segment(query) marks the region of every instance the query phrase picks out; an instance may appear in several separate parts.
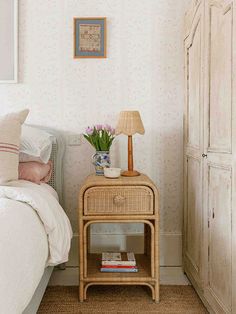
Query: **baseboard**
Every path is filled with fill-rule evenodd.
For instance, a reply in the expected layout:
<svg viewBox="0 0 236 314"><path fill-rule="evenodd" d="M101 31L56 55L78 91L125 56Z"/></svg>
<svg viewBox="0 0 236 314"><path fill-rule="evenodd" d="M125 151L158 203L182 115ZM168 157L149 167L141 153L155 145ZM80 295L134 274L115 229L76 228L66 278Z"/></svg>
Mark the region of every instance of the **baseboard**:
<svg viewBox="0 0 236 314"><path fill-rule="evenodd" d="M144 238L142 233L132 234L102 234L91 234L91 252L99 252L109 250L120 251L118 250L129 251L133 251L137 253L143 253L143 248ZM182 233L172 233L160 232L160 266L170 266L177 267L182 266ZM78 241L79 237L78 234L75 234L72 240L72 244L69 261L66 266L73 267L78 267Z"/></svg>
<svg viewBox="0 0 236 314"><path fill-rule="evenodd" d="M73 286L78 285L78 267L67 267L66 270L61 270L55 269L51 277L49 284L51 286ZM183 272L182 267L160 267L160 283L163 285L188 285L190 284L186 276L185 276Z"/></svg>

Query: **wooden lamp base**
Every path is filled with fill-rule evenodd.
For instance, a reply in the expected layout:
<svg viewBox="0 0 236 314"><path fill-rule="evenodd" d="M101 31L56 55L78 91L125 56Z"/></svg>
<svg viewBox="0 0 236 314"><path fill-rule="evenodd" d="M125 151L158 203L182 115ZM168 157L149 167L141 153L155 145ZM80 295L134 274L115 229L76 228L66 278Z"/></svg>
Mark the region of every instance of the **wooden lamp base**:
<svg viewBox="0 0 236 314"><path fill-rule="evenodd" d="M132 137L130 134L128 137L128 170L121 173L123 174L120 175L128 177L133 177L138 176L141 174L137 171L133 170L133 150Z"/></svg>
<svg viewBox="0 0 236 314"><path fill-rule="evenodd" d="M128 170L121 173L122 176L131 177L139 176L141 174L139 172L134 170L135 171L130 171Z"/></svg>

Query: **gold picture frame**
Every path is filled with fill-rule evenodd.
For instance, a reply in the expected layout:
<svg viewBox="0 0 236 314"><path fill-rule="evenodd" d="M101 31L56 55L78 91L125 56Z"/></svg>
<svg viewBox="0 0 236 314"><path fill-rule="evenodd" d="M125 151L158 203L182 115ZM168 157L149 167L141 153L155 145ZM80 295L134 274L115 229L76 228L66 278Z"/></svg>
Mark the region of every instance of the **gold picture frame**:
<svg viewBox="0 0 236 314"><path fill-rule="evenodd" d="M106 37L106 17L88 17L84 18L76 17L74 19L74 59L81 58L107 58Z"/></svg>

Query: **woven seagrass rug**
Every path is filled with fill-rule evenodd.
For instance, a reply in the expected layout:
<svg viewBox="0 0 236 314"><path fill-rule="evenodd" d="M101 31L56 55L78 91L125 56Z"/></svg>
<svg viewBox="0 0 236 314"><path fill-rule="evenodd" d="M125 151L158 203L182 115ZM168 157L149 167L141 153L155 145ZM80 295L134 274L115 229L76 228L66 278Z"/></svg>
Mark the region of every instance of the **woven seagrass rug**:
<svg viewBox="0 0 236 314"><path fill-rule="evenodd" d="M151 294L148 288L140 286L93 286L88 289L87 298L86 302L80 303L78 300L78 287L73 286L69 287L53 286L47 288L43 299L39 309L38 314L59 313L78 313L84 314L101 313L105 314L140 313L152 313L173 314L177 313L190 314L195 314L208 313L201 301L194 290L191 286L161 286L160 294L161 300L159 304L154 303L151 298Z"/></svg>

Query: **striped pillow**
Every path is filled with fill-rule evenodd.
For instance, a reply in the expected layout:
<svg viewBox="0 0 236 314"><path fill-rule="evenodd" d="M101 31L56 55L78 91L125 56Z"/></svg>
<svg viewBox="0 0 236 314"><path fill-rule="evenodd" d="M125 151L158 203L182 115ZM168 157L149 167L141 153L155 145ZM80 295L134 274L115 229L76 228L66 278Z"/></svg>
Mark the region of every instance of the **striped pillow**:
<svg viewBox="0 0 236 314"><path fill-rule="evenodd" d="M7 182L13 180L17 180L18 178L19 154L19 150L21 130L21 126L24 122L30 110L27 109L22 111L15 113L8 114L0 118L0 184L2 185Z"/></svg>

